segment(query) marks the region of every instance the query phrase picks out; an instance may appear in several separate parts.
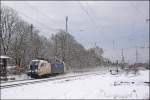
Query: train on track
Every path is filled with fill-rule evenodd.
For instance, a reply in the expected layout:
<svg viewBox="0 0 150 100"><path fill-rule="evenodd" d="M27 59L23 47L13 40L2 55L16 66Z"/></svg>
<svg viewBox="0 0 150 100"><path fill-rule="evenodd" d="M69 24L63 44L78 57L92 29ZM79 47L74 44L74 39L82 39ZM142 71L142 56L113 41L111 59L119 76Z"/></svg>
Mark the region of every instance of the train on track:
<svg viewBox="0 0 150 100"><path fill-rule="evenodd" d="M60 74L65 73L65 68L66 70L65 65L66 64L62 61L57 59L53 59L52 61L52 59L48 61L49 60L45 60L37 59L36 60L32 60L29 65L29 70L28 75L32 77L30 78L39 78L43 77L47 76L45 77L52 75Z"/></svg>

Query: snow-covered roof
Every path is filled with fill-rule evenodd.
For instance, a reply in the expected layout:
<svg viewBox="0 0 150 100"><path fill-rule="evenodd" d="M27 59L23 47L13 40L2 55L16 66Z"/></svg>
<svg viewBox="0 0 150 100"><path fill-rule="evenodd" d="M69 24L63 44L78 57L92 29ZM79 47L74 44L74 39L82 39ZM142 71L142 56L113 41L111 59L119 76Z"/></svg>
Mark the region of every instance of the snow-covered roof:
<svg viewBox="0 0 150 100"><path fill-rule="evenodd" d="M7 59L12 58L4 55L1 55L0 58L3 59Z"/></svg>

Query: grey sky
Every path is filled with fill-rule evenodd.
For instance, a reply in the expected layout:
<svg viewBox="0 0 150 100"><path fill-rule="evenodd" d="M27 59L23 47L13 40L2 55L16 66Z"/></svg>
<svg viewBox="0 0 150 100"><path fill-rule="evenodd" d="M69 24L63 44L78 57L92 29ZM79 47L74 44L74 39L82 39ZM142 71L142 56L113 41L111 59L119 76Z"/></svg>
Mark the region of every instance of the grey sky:
<svg viewBox="0 0 150 100"><path fill-rule="evenodd" d="M69 17L68 24L68 30L78 41L79 42L83 44L86 48L94 46L94 42L98 45L103 48L112 48L113 46L113 40L115 40L115 47L118 48L124 48L135 47L136 45L141 46L148 46L149 44L149 22L144 21L149 18L149 1L81 1L45 1L23 1L19 2L11 1L4 2L1 3L8 6L9 6L15 9L22 18L29 22L34 24L36 28L40 29L41 33L42 34L46 36L51 36L52 33L56 33L58 28L59 29L65 29L65 17L67 16Z"/></svg>

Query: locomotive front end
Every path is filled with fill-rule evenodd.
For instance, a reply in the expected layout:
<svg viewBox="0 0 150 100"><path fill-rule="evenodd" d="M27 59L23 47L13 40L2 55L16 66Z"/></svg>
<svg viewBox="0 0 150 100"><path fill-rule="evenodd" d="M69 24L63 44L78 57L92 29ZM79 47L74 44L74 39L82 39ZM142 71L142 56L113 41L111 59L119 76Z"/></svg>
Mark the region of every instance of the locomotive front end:
<svg viewBox="0 0 150 100"><path fill-rule="evenodd" d="M41 61L37 60L32 60L29 66L30 72L31 77L35 77L33 78L38 77L38 70L39 62Z"/></svg>

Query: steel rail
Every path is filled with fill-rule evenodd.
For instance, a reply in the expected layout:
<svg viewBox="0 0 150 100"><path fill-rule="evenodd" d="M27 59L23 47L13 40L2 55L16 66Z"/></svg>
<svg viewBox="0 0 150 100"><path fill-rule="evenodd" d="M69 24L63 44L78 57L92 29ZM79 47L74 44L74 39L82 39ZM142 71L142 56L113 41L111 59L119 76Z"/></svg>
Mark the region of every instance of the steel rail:
<svg viewBox="0 0 150 100"><path fill-rule="evenodd" d="M101 75L104 73L99 74L101 73L85 73L87 74L73 75L61 77L57 77L53 78L55 77L39 80L31 81L19 83L17 84L18 83L6 85L2 86L0 86L0 89L8 88L20 86L32 84L36 84L50 81L58 80L72 78L82 76L93 75L93 74L97 75Z"/></svg>

